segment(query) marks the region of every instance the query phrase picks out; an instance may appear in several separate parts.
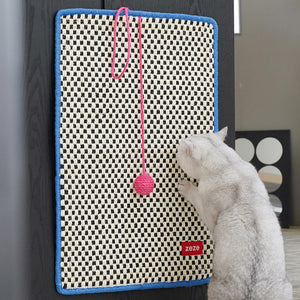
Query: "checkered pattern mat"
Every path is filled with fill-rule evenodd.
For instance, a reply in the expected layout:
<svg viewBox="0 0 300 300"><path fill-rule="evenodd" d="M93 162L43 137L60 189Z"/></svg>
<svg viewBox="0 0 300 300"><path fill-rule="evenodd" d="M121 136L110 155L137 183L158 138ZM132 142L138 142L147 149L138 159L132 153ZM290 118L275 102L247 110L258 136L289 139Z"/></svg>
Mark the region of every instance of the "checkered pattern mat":
<svg viewBox="0 0 300 300"><path fill-rule="evenodd" d="M131 57L128 69L120 80L114 80L111 75L111 67L113 48L113 37L114 11L102 14L101 10L75 13L64 10L57 17L57 95L56 104L57 134L56 138L58 183L57 190L57 257L56 274L58 290L63 293L73 293L113 291L115 287L122 289L159 287L166 283L194 282L198 284L212 275L212 257L213 245L208 230L200 220L194 208L177 191L178 181L186 176L176 162L176 150L179 140L190 135L210 132L216 129L216 60L215 41L216 35L214 23L193 20L143 15L142 22L146 170L155 180L155 190L148 196L142 196L136 193L133 187L134 180L142 171L140 101L139 82L138 17L129 13L131 36ZM116 75L122 71L127 55L127 36L125 16L120 16L118 23L116 67ZM182 256L181 243L186 241L203 241L203 255Z"/></svg>

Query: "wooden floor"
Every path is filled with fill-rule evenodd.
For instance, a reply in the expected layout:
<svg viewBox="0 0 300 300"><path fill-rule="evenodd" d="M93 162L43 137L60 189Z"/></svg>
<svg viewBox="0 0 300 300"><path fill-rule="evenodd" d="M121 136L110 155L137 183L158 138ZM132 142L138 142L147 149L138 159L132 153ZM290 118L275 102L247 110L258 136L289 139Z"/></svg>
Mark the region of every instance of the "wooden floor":
<svg viewBox="0 0 300 300"><path fill-rule="evenodd" d="M293 286L293 290L294 300L300 300L300 227L290 227L292 228L282 230L283 234L285 251L286 259L286 266L288 277L291 282Z"/></svg>

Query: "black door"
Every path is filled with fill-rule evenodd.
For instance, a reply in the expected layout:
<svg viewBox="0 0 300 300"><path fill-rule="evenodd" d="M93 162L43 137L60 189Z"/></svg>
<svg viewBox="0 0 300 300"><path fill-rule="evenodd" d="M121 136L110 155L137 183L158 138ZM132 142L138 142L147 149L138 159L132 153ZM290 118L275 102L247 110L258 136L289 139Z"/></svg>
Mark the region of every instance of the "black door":
<svg viewBox="0 0 300 300"><path fill-rule="evenodd" d="M63 299L70 297L78 299L104 299L119 300L123 299L164 300L173 300L206 299L207 286L187 288L163 289L105 294L82 295L76 296L63 296L56 293L54 276L55 256L55 205L54 182L55 171L54 148L54 26L54 17L58 9L69 8L97 8L116 9L122 6L127 6L133 10L143 10L160 12L183 13L213 17L217 21L219 28L219 121L220 127L229 126L228 144L233 146L234 140L234 54L233 31L233 1L223 0L130 0L126 1L116 0L42 0L26 0L24 7L25 73L25 95L27 142L29 194L27 200L28 213L27 220L29 232L26 257L27 276L26 280L29 285L28 295L24 295L23 299L33 300L38 299L46 300Z"/></svg>

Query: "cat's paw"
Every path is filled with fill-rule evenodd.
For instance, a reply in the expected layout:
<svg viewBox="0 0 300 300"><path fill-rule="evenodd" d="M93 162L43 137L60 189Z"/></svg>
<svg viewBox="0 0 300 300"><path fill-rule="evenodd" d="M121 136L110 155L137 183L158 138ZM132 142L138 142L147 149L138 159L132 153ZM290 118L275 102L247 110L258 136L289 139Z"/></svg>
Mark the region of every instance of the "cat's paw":
<svg viewBox="0 0 300 300"><path fill-rule="evenodd" d="M186 180L182 180L180 181L179 182L178 187L178 191L180 194L181 195L185 197L189 194L189 191L193 188L193 184L190 182Z"/></svg>

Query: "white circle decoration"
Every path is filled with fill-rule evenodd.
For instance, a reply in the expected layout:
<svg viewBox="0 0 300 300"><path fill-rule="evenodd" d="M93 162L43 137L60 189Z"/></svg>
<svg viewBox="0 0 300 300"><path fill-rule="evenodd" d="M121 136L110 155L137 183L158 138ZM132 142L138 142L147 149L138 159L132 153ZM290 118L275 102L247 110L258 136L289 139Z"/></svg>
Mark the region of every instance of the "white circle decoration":
<svg viewBox="0 0 300 300"><path fill-rule="evenodd" d="M270 193L275 191L281 186L283 179L282 173L281 172L277 167L270 165L266 166L265 166L258 171L259 176L265 185L268 192Z"/></svg>
<svg viewBox="0 0 300 300"><path fill-rule="evenodd" d="M270 197L270 201L273 207L273 209L276 215L279 216L282 212L283 209L281 200L275 195L271 194L268 196Z"/></svg>
<svg viewBox="0 0 300 300"><path fill-rule="evenodd" d="M281 157L283 153L283 148L280 142L275 138L271 137L267 137L260 141L258 145L257 146L256 153L257 157L262 163L267 164L273 164L277 162Z"/></svg>
<svg viewBox="0 0 300 300"><path fill-rule="evenodd" d="M245 138L237 138L235 142L235 147L236 151L242 159L248 162L250 162L252 159L255 153L255 149L251 141Z"/></svg>

